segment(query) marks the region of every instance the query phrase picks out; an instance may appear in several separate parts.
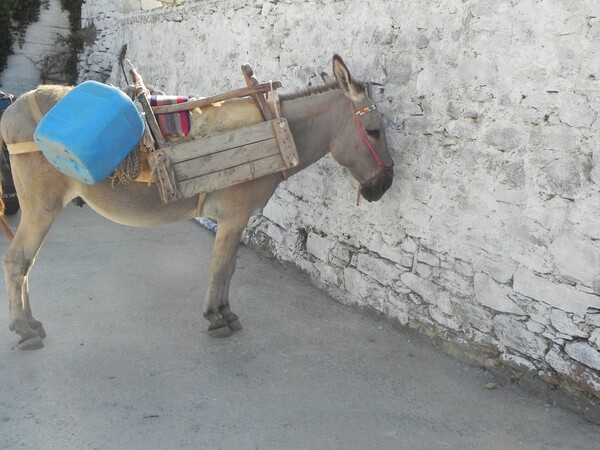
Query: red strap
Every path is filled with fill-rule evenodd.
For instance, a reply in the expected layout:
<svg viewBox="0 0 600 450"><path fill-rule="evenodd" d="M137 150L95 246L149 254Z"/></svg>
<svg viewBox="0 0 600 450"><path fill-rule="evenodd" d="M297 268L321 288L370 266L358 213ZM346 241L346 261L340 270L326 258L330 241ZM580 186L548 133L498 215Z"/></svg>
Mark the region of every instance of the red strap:
<svg viewBox="0 0 600 450"><path fill-rule="evenodd" d="M365 131L357 115L356 115L353 102L351 102L351 110L354 117L354 120L358 130L364 142L370 151L373 157L380 168L385 169L385 166L369 141Z"/></svg>

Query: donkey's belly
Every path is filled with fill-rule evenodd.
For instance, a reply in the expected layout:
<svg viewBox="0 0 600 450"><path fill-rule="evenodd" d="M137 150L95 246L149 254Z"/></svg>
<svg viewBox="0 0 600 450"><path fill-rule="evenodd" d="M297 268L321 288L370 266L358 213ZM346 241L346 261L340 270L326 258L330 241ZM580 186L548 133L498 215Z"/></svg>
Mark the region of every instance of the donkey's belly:
<svg viewBox="0 0 600 450"><path fill-rule="evenodd" d="M126 225L140 227L147 227L182 221L194 217L198 204L198 196L165 205L160 200L158 189L155 185L148 186L144 183L132 183L126 186L120 185L113 188L109 180L96 185L90 186L82 185L81 196L91 208L111 221Z"/></svg>

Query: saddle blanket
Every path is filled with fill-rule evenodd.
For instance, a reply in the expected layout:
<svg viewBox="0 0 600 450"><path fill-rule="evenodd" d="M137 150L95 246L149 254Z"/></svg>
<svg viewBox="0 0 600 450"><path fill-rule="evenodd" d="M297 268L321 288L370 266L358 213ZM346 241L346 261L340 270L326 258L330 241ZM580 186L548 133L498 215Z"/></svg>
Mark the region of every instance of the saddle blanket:
<svg viewBox="0 0 600 450"><path fill-rule="evenodd" d="M160 129L164 137L184 137L190 132L190 115L189 111L183 111L181 112L163 114L156 114L156 118ZM187 102L190 98L186 96L160 95L152 95L150 98L150 106L163 106Z"/></svg>

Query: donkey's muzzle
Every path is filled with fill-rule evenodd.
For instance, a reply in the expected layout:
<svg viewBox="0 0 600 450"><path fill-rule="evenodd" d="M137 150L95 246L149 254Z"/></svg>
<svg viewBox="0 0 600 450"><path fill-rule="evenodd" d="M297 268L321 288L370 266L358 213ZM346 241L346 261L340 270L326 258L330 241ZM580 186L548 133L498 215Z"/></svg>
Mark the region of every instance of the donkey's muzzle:
<svg viewBox="0 0 600 450"><path fill-rule="evenodd" d="M370 202L379 200L392 185L394 174L392 165L382 170L372 179L362 185L360 192L363 198Z"/></svg>

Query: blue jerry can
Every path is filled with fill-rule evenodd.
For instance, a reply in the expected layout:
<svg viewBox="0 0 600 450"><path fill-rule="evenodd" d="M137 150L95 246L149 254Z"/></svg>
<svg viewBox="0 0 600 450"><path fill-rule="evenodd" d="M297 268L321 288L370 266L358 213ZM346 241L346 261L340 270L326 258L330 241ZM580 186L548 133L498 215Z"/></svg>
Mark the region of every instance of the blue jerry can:
<svg viewBox="0 0 600 450"><path fill-rule="evenodd" d="M134 148L141 139L144 129L143 119L132 101L119 89L94 81L86 81L72 89L41 120L34 133L34 139L47 159L61 172L90 185L98 183L108 177Z"/></svg>

